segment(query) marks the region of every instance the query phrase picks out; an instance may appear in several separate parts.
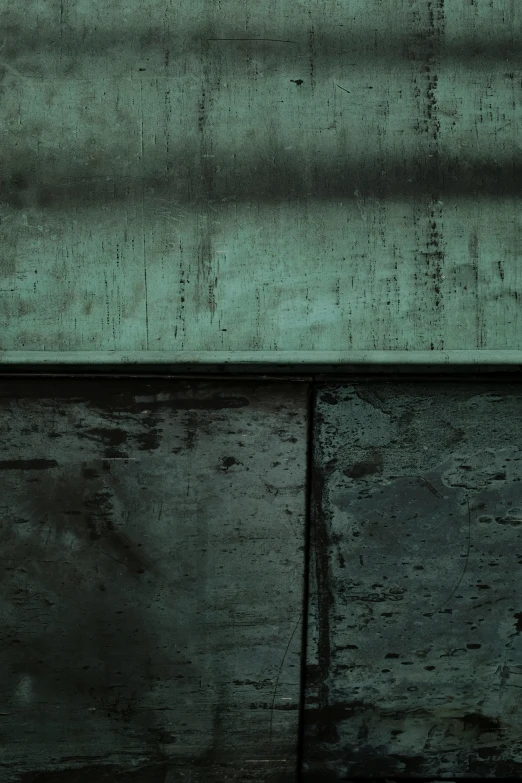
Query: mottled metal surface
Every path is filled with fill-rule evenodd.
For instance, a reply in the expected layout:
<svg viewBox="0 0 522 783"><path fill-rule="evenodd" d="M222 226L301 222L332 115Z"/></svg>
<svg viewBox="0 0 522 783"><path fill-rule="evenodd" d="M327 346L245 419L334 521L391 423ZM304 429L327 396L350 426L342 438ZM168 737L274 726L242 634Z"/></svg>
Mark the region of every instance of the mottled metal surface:
<svg viewBox="0 0 522 783"><path fill-rule="evenodd" d="M147 351L229 352L522 349L521 176L521 51L522 5L516 0L276 0L267 2L172 0L0 0L0 351L135 352L147 363Z"/></svg>
<svg viewBox="0 0 522 783"><path fill-rule="evenodd" d="M522 770L522 594L522 390L520 385L457 382L441 384L378 382L326 385L319 388L315 418L312 536L304 780L326 782L361 777L520 777Z"/></svg>
<svg viewBox="0 0 522 783"><path fill-rule="evenodd" d="M307 393L305 384L244 382L174 382L166 380L6 379L0 385L0 526L2 545L0 657L0 781L90 783L119 780L158 783L220 781L294 781L296 761L303 585Z"/></svg>

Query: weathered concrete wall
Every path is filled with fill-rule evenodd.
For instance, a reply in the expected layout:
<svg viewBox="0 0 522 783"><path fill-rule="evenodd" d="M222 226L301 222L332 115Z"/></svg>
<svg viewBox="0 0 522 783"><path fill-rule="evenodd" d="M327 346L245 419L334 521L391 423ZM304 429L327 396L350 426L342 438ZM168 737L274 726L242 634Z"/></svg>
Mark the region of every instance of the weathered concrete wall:
<svg viewBox="0 0 522 783"><path fill-rule="evenodd" d="M488 381L373 381L321 385L314 406L313 443L307 442L308 382L135 380L128 379L4 379L0 385L0 528L2 544L0 679L0 783L115 783L157 783L294 782L297 762L305 544L307 446L313 448L310 581L304 703L303 780L323 782L363 777L517 777L522 763L519 699L521 608L518 604L521 455L520 385Z"/></svg>
<svg viewBox="0 0 522 783"><path fill-rule="evenodd" d="M389 778L517 778L522 770L521 713L521 530L522 430L520 418L521 392L519 385L373 382L324 386L319 390L315 418L312 536L304 780L327 782L362 777Z"/></svg>
<svg viewBox="0 0 522 783"><path fill-rule="evenodd" d="M295 781L297 747L303 589L307 391L304 384L216 383L141 381L38 380L4 381L0 386L0 529L2 546L0 660L0 783L94 783L124 779L139 783Z"/></svg>
<svg viewBox="0 0 522 783"><path fill-rule="evenodd" d="M514 0L319 0L249 3L232 0L201 2L66 0L0 0L0 351L246 351L522 349L521 284L520 150L522 5Z"/></svg>

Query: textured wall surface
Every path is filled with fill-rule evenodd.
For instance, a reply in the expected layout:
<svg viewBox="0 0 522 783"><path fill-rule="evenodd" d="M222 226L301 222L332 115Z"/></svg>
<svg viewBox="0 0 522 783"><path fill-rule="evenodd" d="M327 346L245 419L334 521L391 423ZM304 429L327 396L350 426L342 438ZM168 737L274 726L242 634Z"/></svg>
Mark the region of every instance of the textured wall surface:
<svg viewBox="0 0 522 783"><path fill-rule="evenodd" d="M189 783L295 780L300 672L303 586L307 391L303 384L211 383L140 381L38 380L3 381L0 385L0 530L1 536L0 783L96 783L100 782Z"/></svg>
<svg viewBox="0 0 522 783"><path fill-rule="evenodd" d="M521 349L521 155L520 138L522 74L520 66L522 7L518 0L275 0L254 4L234 0L137 3L130 0L0 0L0 351L252 351Z"/></svg>
<svg viewBox="0 0 522 783"><path fill-rule="evenodd" d="M362 383L325 386L319 391L315 420L311 573L304 780L325 782L361 777L391 778L519 777L522 769L521 713L522 589L521 499L522 461L521 389L515 385Z"/></svg>

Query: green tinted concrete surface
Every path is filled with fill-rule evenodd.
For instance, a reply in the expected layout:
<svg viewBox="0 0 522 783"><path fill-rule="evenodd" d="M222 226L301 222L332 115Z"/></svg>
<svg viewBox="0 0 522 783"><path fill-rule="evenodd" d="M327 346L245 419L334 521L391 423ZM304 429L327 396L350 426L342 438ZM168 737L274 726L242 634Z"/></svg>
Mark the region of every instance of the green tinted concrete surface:
<svg viewBox="0 0 522 783"><path fill-rule="evenodd" d="M513 0L281 0L254 4L237 0L157 2L82 0L0 0L0 361L9 362L52 360L97 361L110 352L111 361L149 361L158 354L204 357L216 351L233 361L290 352L307 362L324 352L337 353L399 351L522 351L522 213L520 207L522 168L520 136L522 6ZM480 352L473 361L488 361Z"/></svg>

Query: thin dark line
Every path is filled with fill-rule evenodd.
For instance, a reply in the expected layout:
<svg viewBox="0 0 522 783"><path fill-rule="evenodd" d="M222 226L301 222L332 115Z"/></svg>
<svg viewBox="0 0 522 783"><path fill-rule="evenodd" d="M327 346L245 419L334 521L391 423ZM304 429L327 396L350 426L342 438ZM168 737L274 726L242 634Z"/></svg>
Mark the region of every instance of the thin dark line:
<svg viewBox="0 0 522 783"><path fill-rule="evenodd" d="M408 372L398 371L394 366L368 366L363 376L360 370L344 369L340 367L318 371L316 365L304 365L295 366L265 365L247 368L231 365L221 366L216 370L217 365L198 364L187 362L182 369L173 368L153 370L145 363L139 366L144 368L137 371L135 363L131 365L124 363L112 366L105 364L53 365L30 362L24 365L0 364L0 378L56 377L77 378L129 378L188 379L245 380L315 382L347 381L361 383L370 383L378 376L386 375L386 381L396 383L431 382L438 385L450 382L455 383L505 384L510 383L520 385L522 373L518 370L506 370L501 367L487 368L482 375L477 374L477 367L463 367L459 373L447 373L438 367L424 368L412 373L411 367Z"/></svg>
<svg viewBox="0 0 522 783"><path fill-rule="evenodd" d="M307 450L305 518L304 565L303 609L301 667L299 708L298 717L297 765L296 780L301 780L304 757L306 692L307 678L306 673L308 638L308 625L310 582L311 525L312 505L312 475L314 460L314 415L316 400L315 384L313 383L309 386L308 395L308 421L306 446Z"/></svg>
<svg viewBox="0 0 522 783"><path fill-rule="evenodd" d="M471 514L469 502L469 494L467 498L468 516L468 543L465 562L461 575L452 591L448 597L440 607L437 611L441 611L442 609L454 595L459 587L466 572L469 560L471 543Z"/></svg>
<svg viewBox="0 0 522 783"><path fill-rule="evenodd" d="M299 624L303 618L303 613L301 613L295 625L285 650L279 669L274 687L274 689L271 706L270 717L269 742L270 750L272 747L272 738L273 718L276 695L280 677L285 660L292 641Z"/></svg>
<svg viewBox="0 0 522 783"><path fill-rule="evenodd" d="M211 38L205 40L210 41L260 41L279 42L297 44L297 41L279 39L259 38Z"/></svg>
<svg viewBox="0 0 522 783"><path fill-rule="evenodd" d="M94 547L94 548L105 556L117 563L120 564L124 566L126 565L123 561L119 560L106 552L98 547Z"/></svg>

